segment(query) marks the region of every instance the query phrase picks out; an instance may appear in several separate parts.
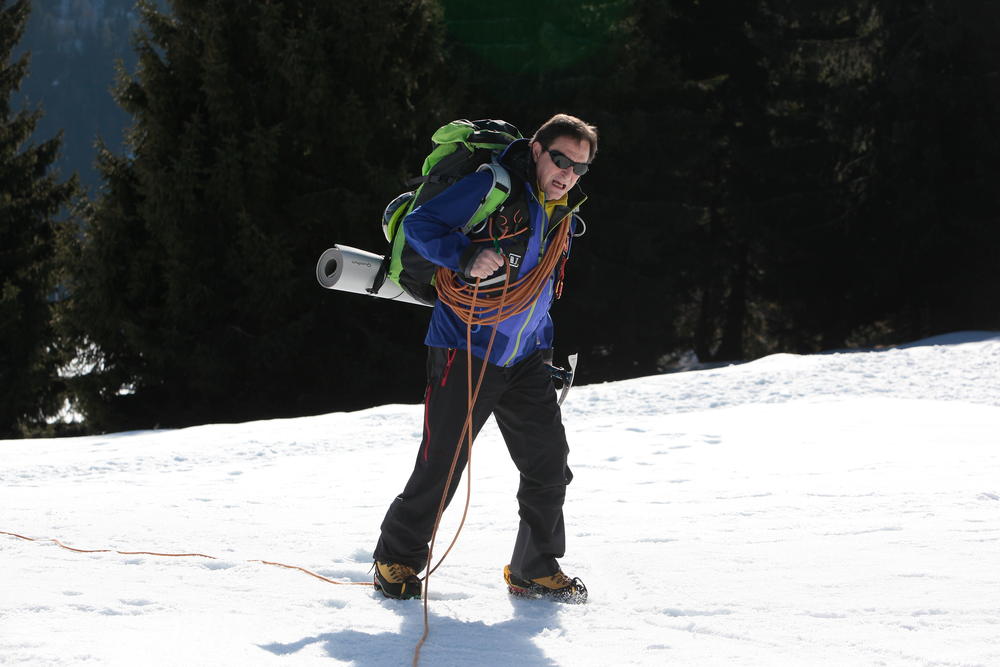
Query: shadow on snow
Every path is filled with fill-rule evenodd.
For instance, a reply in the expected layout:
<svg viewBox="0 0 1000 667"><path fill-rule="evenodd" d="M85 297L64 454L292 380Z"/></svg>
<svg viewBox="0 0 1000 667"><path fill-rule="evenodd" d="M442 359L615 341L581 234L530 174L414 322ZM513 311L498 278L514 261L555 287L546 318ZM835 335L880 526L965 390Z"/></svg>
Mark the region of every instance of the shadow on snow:
<svg viewBox="0 0 1000 667"><path fill-rule="evenodd" d="M480 621L461 621L451 617L433 614L433 599L429 621L430 632L421 650L421 663L429 665L465 665L474 664L478 667L499 667L517 664L521 667L551 667L555 665L532 640L546 630L559 631L558 615L561 606L554 602L511 600L514 616L508 620L490 625ZM309 646L319 644L330 657L365 667L397 666L411 662L417 644L424 630L422 602L379 600L383 605L401 616L403 622L399 632L368 633L352 630L344 630L307 637L291 642L260 645L262 649L279 656L295 654Z"/></svg>

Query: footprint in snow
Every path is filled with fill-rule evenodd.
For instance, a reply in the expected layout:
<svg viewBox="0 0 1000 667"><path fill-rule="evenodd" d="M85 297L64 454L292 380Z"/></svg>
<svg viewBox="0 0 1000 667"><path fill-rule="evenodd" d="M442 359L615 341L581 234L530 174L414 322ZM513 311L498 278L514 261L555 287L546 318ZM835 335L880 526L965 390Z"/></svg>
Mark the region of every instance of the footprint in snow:
<svg viewBox="0 0 1000 667"><path fill-rule="evenodd" d="M221 570L230 569L236 566L234 563L225 561L216 561L209 561L201 564L203 567L210 570Z"/></svg>
<svg viewBox="0 0 1000 667"><path fill-rule="evenodd" d="M675 617L700 616L730 615L734 613L731 609L702 610L671 608L665 608L660 610L662 614Z"/></svg>
<svg viewBox="0 0 1000 667"><path fill-rule="evenodd" d="M355 562L361 562L372 561L372 552L370 549L358 548L350 554L350 559Z"/></svg>

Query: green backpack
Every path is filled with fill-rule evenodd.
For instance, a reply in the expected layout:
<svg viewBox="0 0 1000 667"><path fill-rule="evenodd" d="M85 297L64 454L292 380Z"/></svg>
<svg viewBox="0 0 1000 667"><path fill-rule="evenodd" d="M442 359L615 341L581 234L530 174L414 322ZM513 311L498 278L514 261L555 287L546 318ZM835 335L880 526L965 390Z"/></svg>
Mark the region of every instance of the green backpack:
<svg viewBox="0 0 1000 667"><path fill-rule="evenodd" d="M400 194L385 208L382 225L384 233L389 245L370 291L377 294L387 277L416 299L432 305L437 297L434 282L437 266L420 255L407 244L403 230L406 214L431 199L468 174L481 170L489 170L493 177L493 184L478 208L464 225L464 231L468 233L504 203L511 189L510 177L506 169L496 162L497 157L510 142L523 137L517 128L501 120L457 120L441 127L431 137L435 147L424 161L420 177L408 181L406 185L417 185L416 190Z"/></svg>

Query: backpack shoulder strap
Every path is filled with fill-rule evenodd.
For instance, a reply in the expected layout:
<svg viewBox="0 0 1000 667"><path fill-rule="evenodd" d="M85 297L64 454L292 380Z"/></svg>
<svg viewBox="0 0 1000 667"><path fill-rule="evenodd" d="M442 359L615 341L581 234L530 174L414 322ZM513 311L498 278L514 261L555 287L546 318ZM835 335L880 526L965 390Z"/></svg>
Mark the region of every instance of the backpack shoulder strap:
<svg viewBox="0 0 1000 667"><path fill-rule="evenodd" d="M477 209L463 228L466 234L501 206L510 194L511 188L511 182L510 175L507 169L500 165L495 159L480 166L477 171L489 171L492 176L491 186L483 197Z"/></svg>

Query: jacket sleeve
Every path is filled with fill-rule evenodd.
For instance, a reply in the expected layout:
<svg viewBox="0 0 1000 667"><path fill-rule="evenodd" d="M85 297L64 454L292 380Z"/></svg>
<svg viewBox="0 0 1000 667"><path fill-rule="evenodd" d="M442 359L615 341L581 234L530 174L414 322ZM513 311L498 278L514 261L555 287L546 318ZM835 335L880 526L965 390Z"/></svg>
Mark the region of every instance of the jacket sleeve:
<svg viewBox="0 0 1000 667"><path fill-rule="evenodd" d="M462 230L476 211L489 191L493 177L487 172L477 172L467 176L409 213L404 221L403 227L407 243L417 252L431 262L463 274L478 250Z"/></svg>

